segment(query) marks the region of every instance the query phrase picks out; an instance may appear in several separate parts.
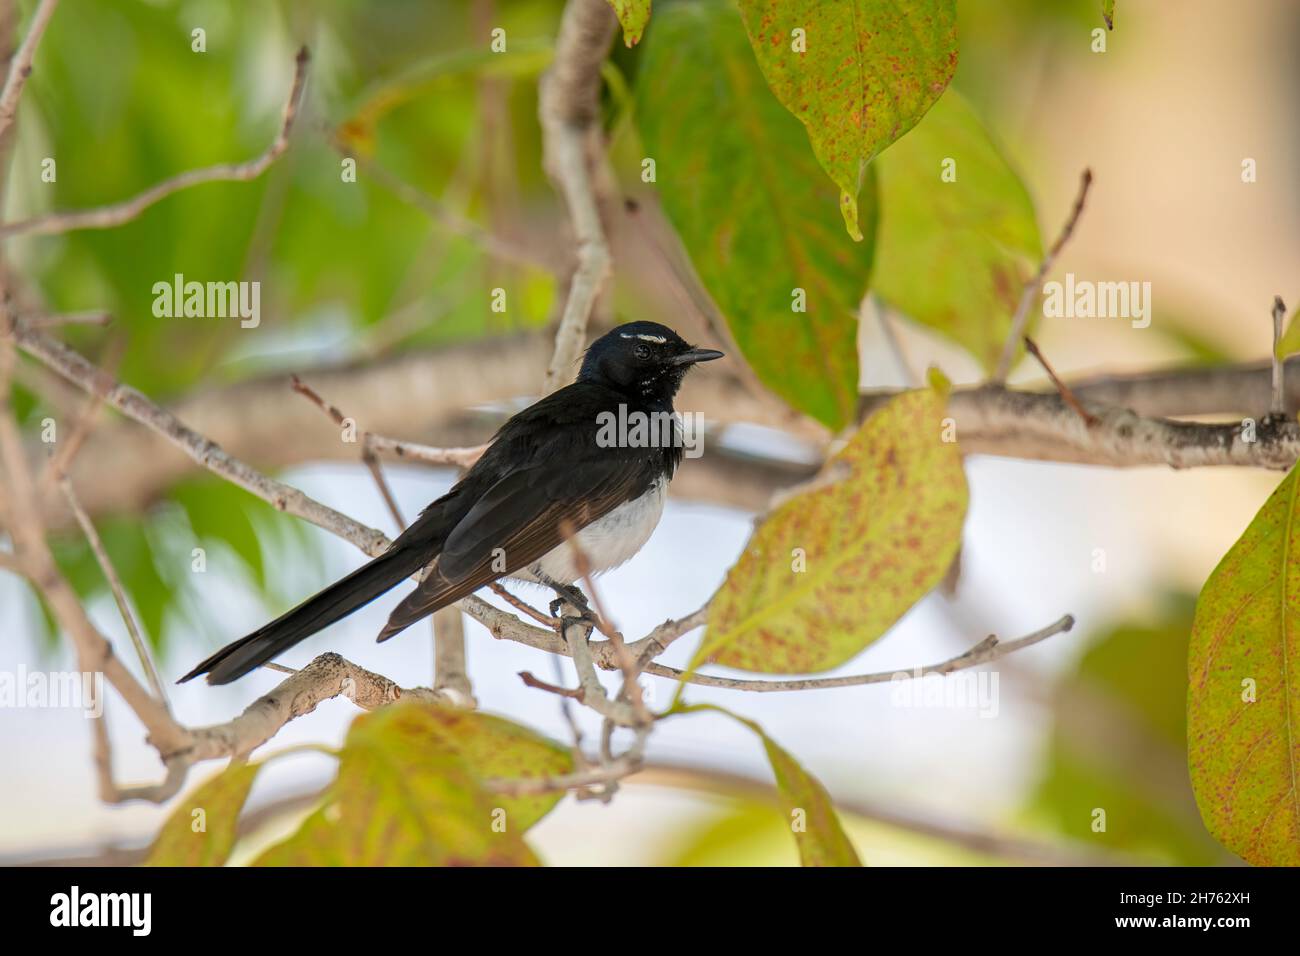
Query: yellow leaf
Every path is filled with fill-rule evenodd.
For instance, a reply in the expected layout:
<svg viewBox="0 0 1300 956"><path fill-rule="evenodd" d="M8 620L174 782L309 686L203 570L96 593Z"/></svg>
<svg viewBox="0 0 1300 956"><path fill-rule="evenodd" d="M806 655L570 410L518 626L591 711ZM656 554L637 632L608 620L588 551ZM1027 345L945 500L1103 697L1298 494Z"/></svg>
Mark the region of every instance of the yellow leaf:
<svg viewBox="0 0 1300 956"><path fill-rule="evenodd" d="M322 805L289 840L270 849L257 861L258 865L396 865L419 866L474 865L536 865L536 859L522 834L558 801L560 794L510 799L483 788L486 777L523 778L563 773L571 768L571 758L560 746L506 720L482 714L457 712L412 701L391 706L356 718L340 756L339 774Z"/></svg>
<svg viewBox="0 0 1300 956"><path fill-rule="evenodd" d="M1300 865L1300 680L1300 523L1297 519L1297 470L1294 466L1208 579L1198 599L1188 655L1188 762L1193 789L1207 830L1227 848L1254 865Z"/></svg>
<svg viewBox="0 0 1300 956"><path fill-rule="evenodd" d="M150 851L146 864L152 866L221 866L227 861L237 837L237 820L261 765L244 763L230 766L182 798L163 827Z"/></svg>
<svg viewBox="0 0 1300 956"><path fill-rule="evenodd" d="M869 419L828 467L830 481L796 497L779 507L757 530L712 603L708 629L694 663L709 661L741 669L769 673L805 673L838 667L888 630L910 607L941 580L957 550L969 495L956 442L944 440L945 399L931 388L900 395Z"/></svg>

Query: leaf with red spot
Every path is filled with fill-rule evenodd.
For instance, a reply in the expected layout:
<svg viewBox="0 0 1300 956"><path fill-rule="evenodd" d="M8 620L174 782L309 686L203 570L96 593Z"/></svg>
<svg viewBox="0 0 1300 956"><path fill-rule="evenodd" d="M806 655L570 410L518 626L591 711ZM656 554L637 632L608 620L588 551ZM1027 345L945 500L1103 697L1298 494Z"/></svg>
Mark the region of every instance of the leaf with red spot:
<svg viewBox="0 0 1300 956"><path fill-rule="evenodd" d="M752 47L768 84L780 102L803 123L818 161L841 191L840 206L849 235L861 240L857 202L870 160L909 131L944 92L958 64L955 0L738 0Z"/></svg>
<svg viewBox="0 0 1300 956"><path fill-rule="evenodd" d="M257 861L259 865L535 865L537 861L521 835L560 799L560 794L512 798L486 789L487 779L517 779L562 774L572 769L572 758L563 747L509 721L488 715L453 711L412 701L400 703L355 719L341 753L339 771L322 804L291 839L270 849Z"/></svg>
<svg viewBox="0 0 1300 956"><path fill-rule="evenodd" d="M856 312L871 275L875 228L875 177L869 173L862 196L862 223L869 240L858 246L844 235L836 208L836 190L819 169L802 128L767 90L736 10L727 3L701 2L668 6L657 12L645 42L637 83L637 120L647 153L656 163L656 185L665 211L746 360L764 384L797 409L837 430L850 422L855 412L859 379Z"/></svg>
<svg viewBox="0 0 1300 956"><path fill-rule="evenodd" d="M651 14L651 0L608 0L612 7L622 27L626 47L633 47L639 42Z"/></svg>
<svg viewBox="0 0 1300 956"><path fill-rule="evenodd" d="M943 578L959 544L969 496L957 443L945 440L946 388L905 392L869 418L828 467L825 482L783 504L758 528L712 602L707 632L693 663L711 662L762 673L805 673L830 669L845 663L882 634Z"/></svg>
<svg viewBox="0 0 1300 956"><path fill-rule="evenodd" d="M1033 204L1024 185L985 130L973 109L954 91L949 91L919 125L874 164L880 179L882 202L875 293L903 314L965 347L988 371L994 368L1005 344L1023 287L1041 260L1041 244Z"/></svg>
<svg viewBox="0 0 1300 956"><path fill-rule="evenodd" d="M1300 524L1297 467L1293 467L1205 583L1198 600L1189 648L1188 733L1189 767L1193 789L1206 828L1224 846L1252 864L1300 866L1300 641Z"/></svg>

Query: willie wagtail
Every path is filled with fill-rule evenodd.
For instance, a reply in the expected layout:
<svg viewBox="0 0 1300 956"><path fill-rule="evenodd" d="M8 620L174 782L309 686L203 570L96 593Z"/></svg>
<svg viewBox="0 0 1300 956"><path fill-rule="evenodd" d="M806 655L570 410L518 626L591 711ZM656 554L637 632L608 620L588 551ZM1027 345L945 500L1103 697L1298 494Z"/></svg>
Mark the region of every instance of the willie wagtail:
<svg viewBox="0 0 1300 956"><path fill-rule="evenodd" d="M419 620L500 578L513 577L564 589L580 577L565 535L573 534L593 573L611 569L630 559L649 538L662 513L667 485L684 453L676 426L667 441L609 441L600 424L614 414L623 422L643 416L653 422L673 413L673 398L691 365L723 357L720 351L691 347L669 328L652 322L633 322L608 332L589 347L576 381L517 413L501 427L484 453L448 493L430 504L384 553L275 620L214 653L181 679L182 683L204 673L211 684L230 683L380 596L420 570L427 569L416 589L395 607L377 640L384 641Z"/></svg>

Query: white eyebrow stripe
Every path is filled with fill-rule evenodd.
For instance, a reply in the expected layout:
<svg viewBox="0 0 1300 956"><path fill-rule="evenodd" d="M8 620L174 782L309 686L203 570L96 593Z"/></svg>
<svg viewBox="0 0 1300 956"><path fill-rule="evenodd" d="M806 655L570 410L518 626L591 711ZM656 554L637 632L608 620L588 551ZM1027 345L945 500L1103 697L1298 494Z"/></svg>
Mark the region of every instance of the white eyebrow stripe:
<svg viewBox="0 0 1300 956"><path fill-rule="evenodd" d="M666 344L668 340L664 337L647 334L634 334L620 333L621 337L625 339L635 338L643 341L652 342L658 344Z"/></svg>

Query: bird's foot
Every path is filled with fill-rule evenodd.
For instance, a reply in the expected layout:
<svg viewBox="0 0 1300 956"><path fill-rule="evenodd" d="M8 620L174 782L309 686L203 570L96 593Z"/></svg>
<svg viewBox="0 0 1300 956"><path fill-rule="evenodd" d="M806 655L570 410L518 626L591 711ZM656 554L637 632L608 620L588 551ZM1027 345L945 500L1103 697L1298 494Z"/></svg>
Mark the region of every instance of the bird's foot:
<svg viewBox="0 0 1300 956"><path fill-rule="evenodd" d="M552 616L558 620L557 628L561 637L565 636L566 626L576 624L594 630L598 625L598 621L582 591L575 586L550 581L546 584L556 592L557 598L550 602L549 609ZM579 612L577 615L565 615L561 612L566 604Z"/></svg>

